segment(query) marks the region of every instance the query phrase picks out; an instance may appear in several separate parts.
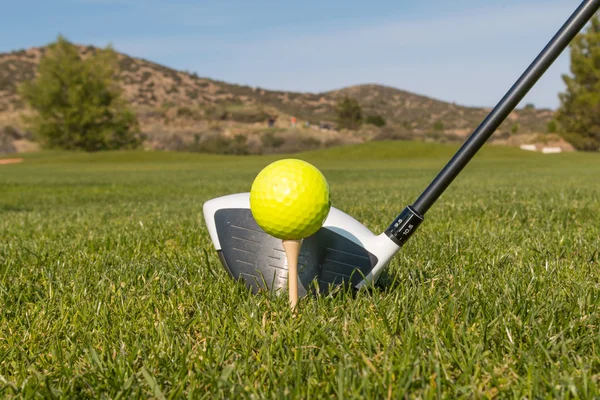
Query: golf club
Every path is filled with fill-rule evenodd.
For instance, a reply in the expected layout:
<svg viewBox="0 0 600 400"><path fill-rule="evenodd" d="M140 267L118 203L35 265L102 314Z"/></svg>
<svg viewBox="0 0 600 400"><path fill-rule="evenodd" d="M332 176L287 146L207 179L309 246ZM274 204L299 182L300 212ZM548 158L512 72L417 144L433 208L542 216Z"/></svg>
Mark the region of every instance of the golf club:
<svg viewBox="0 0 600 400"><path fill-rule="evenodd" d="M333 207L322 228L316 233L303 241L298 262L298 295L302 297L313 290L326 291L334 285L349 284L356 288L375 281L394 256L412 235L422 222L425 214L546 71L593 16L600 7L600 0L584 0L548 44L415 202L412 206L408 206L383 233L377 235L350 216ZM261 289L274 290L286 288L288 271L285 254L281 241L265 233L254 220L250 208L249 193L241 193L221 197L207 201L202 208L211 238L223 265L234 279L241 280L255 292Z"/></svg>

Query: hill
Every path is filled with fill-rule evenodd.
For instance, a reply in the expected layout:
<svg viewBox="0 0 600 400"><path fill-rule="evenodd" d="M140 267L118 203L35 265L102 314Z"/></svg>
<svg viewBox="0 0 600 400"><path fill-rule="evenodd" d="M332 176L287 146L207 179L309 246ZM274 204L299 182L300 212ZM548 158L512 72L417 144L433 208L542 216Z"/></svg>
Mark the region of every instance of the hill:
<svg viewBox="0 0 600 400"><path fill-rule="evenodd" d="M267 119L272 116L278 119L275 127L280 129L276 134L313 139L311 144L361 142L365 140L424 137L433 140L455 140L470 133L490 110L484 108L466 107L434 99L386 86L365 84L322 93L299 93L267 90L223 82L172 69L153 62L119 53L121 83L127 100L132 104L140 119L142 130L154 147L171 148L186 146L215 134L231 137L244 134L252 142L253 131L262 137ZM16 90L19 84L34 77L40 59L46 51L45 46L0 54L0 126L19 126L19 113L24 109ZM308 122L315 128L323 121L335 121L335 104L343 95L358 99L366 115L379 114L389 122L383 130L371 126L352 133L298 128L291 133L280 130L289 128L289 118L294 115L301 123ZM553 112L546 109L527 108L513 112L501 128L498 136L506 138L511 133L542 133ZM91 46L79 46L82 57L96 50ZM292 147L304 148L296 142Z"/></svg>

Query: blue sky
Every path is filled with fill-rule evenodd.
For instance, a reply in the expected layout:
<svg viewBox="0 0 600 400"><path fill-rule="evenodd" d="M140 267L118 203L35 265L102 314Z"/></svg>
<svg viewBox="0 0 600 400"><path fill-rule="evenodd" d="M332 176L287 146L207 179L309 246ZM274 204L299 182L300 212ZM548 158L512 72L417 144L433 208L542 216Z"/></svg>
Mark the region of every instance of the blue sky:
<svg viewBox="0 0 600 400"><path fill-rule="evenodd" d="M5 2L0 27L0 52L48 44L60 33L73 42L105 46L110 42L117 50L174 68L196 72L201 76L271 89L319 92L362 83L378 83L465 105L492 106L497 102L577 6L580 0L347 0L343 1L223 0L216 1L94 0L23 0ZM557 95L564 87L560 76L570 68L567 51L539 82L522 103L530 102L539 107L557 107Z"/></svg>

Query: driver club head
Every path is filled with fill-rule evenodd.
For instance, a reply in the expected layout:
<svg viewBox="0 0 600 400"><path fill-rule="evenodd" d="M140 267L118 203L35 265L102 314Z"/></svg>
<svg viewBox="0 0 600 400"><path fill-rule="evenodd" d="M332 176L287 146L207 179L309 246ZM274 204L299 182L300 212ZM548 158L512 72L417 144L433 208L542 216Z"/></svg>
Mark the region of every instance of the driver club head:
<svg viewBox="0 0 600 400"><path fill-rule="evenodd" d="M315 290L324 293L336 286L347 284L357 288L376 280L400 247L384 233L376 235L353 218L333 206L322 228L313 235L303 240L298 263L298 294L302 297ZM240 193L208 200L203 207L203 214L213 243L223 265L234 279L242 281L255 293L262 289L277 291L288 287L287 259L280 239L275 238L264 232L255 221L250 210L250 193Z"/></svg>

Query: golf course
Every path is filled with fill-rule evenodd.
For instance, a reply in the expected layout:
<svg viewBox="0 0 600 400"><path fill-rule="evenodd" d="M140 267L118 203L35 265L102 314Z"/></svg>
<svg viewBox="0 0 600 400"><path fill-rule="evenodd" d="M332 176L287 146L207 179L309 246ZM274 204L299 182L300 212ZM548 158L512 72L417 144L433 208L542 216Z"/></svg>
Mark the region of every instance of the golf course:
<svg viewBox="0 0 600 400"><path fill-rule="evenodd" d="M594 398L600 395L600 155L592 153L540 154L502 146L485 146L427 214L423 224L374 285L302 298L294 314L285 295L263 292L255 295L231 279L219 261L202 215L202 203L217 196L249 191L255 175L273 160L291 157L308 161L320 169L330 184L332 205L350 215L379 235L406 205L411 204L458 149L457 145L394 141L351 145L290 155L236 156L146 151L113 151L97 153L44 151L18 155L24 162L0 166L0 398L273 398L397 399L402 398Z"/></svg>

